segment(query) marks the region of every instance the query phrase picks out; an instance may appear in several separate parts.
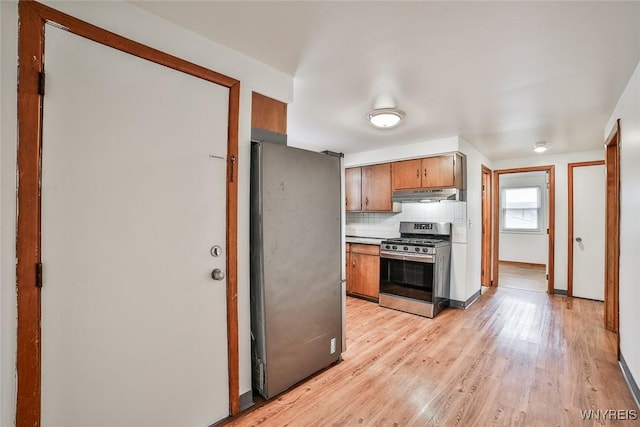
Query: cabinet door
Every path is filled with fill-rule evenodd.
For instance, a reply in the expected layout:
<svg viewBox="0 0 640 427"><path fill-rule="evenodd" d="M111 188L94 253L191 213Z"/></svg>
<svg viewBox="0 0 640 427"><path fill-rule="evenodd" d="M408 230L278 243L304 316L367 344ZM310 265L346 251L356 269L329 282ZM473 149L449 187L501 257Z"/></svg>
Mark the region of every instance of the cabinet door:
<svg viewBox="0 0 640 427"><path fill-rule="evenodd" d="M418 159L396 162L393 163L393 189L408 189L421 188L422 186L421 160Z"/></svg>
<svg viewBox="0 0 640 427"><path fill-rule="evenodd" d="M352 253L350 254L351 268L351 288L350 292L357 294L378 299L379 293L379 279L380 271L379 256Z"/></svg>
<svg viewBox="0 0 640 427"><path fill-rule="evenodd" d="M352 292L351 288L352 286L352 275L351 260L350 245L348 242L346 245L346 266L345 270L346 290L347 294Z"/></svg>
<svg viewBox="0 0 640 427"><path fill-rule="evenodd" d="M425 188L451 187L455 185L454 172L454 155L442 155L444 156L439 156L424 158L422 160L422 186Z"/></svg>
<svg viewBox="0 0 640 427"><path fill-rule="evenodd" d="M392 211L391 186L391 163L386 163L363 167L362 168L362 211Z"/></svg>
<svg viewBox="0 0 640 427"><path fill-rule="evenodd" d="M361 183L362 180L361 175L361 167L349 168L345 169L345 189L346 211L358 211L362 210Z"/></svg>

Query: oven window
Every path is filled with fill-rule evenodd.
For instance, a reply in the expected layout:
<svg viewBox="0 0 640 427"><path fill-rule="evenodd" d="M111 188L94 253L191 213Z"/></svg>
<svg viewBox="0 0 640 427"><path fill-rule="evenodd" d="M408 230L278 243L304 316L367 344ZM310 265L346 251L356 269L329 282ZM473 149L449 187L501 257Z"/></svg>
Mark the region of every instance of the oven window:
<svg viewBox="0 0 640 427"><path fill-rule="evenodd" d="M433 302L433 288L434 264L400 260L381 258L380 269L380 292L431 302Z"/></svg>

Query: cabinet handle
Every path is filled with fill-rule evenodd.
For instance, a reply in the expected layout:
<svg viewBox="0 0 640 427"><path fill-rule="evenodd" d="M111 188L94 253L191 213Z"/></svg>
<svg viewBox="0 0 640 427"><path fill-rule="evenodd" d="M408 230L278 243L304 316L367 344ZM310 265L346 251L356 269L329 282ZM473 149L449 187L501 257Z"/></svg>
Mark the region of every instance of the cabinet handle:
<svg viewBox="0 0 640 427"><path fill-rule="evenodd" d="M368 205L369 199L368 201L368 197L366 197L365 200L365 205Z"/></svg>
<svg viewBox="0 0 640 427"><path fill-rule="evenodd" d="M425 167L424 172L424 177L427 177L427 170Z"/></svg>
<svg viewBox="0 0 640 427"><path fill-rule="evenodd" d="M418 169L416 173L416 177L419 178L420 176L420 170Z"/></svg>
<svg viewBox="0 0 640 427"><path fill-rule="evenodd" d="M356 267L355 266L355 261L352 261L352 266Z"/></svg>

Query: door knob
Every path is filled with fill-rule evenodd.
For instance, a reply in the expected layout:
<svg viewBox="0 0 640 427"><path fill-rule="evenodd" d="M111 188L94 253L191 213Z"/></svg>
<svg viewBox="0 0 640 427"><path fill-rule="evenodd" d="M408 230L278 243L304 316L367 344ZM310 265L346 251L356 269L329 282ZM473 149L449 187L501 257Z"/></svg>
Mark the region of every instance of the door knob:
<svg viewBox="0 0 640 427"><path fill-rule="evenodd" d="M220 269L217 268L212 271L211 277L215 280L219 281L224 279L225 277L225 273Z"/></svg>
<svg viewBox="0 0 640 427"><path fill-rule="evenodd" d="M580 243L581 241L582 243L582 239L581 237L577 237L575 238L576 242Z"/></svg>

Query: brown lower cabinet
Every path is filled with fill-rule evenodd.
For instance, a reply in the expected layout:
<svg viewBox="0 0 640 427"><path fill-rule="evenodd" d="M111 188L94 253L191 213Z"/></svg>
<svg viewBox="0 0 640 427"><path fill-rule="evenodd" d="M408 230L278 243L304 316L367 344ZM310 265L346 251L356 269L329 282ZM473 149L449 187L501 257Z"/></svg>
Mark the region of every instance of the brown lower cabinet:
<svg viewBox="0 0 640 427"><path fill-rule="evenodd" d="M380 267L379 246L377 245L360 244L351 243L347 245L346 263L346 283L347 293L356 296L377 300L379 296L379 271Z"/></svg>

